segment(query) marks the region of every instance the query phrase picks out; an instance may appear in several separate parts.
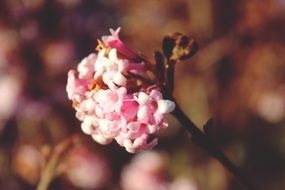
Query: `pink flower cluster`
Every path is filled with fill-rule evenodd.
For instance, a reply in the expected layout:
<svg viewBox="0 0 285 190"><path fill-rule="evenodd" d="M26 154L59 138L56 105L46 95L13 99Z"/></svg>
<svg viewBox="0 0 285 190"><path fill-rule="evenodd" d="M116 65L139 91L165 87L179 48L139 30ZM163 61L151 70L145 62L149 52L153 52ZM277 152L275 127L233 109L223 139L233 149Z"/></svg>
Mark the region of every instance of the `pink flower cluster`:
<svg viewBox="0 0 285 190"><path fill-rule="evenodd" d="M115 31L111 30L111 36L103 36L99 44L98 54L92 53L81 61L76 70L69 71L67 85L66 89L68 94L69 99L73 101L73 105L76 111L76 117L82 121L81 127L84 133L92 136L94 140L101 144L108 144L114 139L129 152L134 153L151 148L157 144L157 139L152 137L154 133L163 128L167 127L166 115L174 110L175 105L172 101L163 99L163 96L158 86L147 87L143 82L128 76L128 73L135 74L141 78L147 77L146 74L145 62L134 61L137 55L126 46L119 38L120 28Z"/></svg>

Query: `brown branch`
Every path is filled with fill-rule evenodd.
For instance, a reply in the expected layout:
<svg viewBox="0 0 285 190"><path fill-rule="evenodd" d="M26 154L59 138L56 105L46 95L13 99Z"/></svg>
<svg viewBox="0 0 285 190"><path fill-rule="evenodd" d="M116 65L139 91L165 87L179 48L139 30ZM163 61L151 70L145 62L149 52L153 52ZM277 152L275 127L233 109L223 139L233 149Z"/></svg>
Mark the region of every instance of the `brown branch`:
<svg viewBox="0 0 285 190"><path fill-rule="evenodd" d="M172 60L167 60L166 71L166 82L167 92L168 90L167 94L172 96L172 93L174 89L174 79L175 67L176 61Z"/></svg>
<svg viewBox="0 0 285 190"><path fill-rule="evenodd" d="M58 165L61 160L62 156L73 146L77 139L77 136L72 136L64 140L57 145L55 147L52 152L48 161L42 173L41 178L38 184L37 189L38 190L47 190L49 185L54 178L56 174L56 169Z"/></svg>
<svg viewBox="0 0 285 190"><path fill-rule="evenodd" d="M129 72L125 75L129 78L134 78L141 81L145 84L150 85L155 85L157 84L153 81L145 77L134 73Z"/></svg>
<svg viewBox="0 0 285 190"><path fill-rule="evenodd" d="M177 103L175 101L176 105L175 109L172 113L183 126L191 133L194 143L201 147L202 149L206 150L209 154L215 158L229 171L242 183L247 190L255 190L256 188L251 183L239 170L228 158L225 154L221 152L213 142L195 125L187 116L182 110Z"/></svg>

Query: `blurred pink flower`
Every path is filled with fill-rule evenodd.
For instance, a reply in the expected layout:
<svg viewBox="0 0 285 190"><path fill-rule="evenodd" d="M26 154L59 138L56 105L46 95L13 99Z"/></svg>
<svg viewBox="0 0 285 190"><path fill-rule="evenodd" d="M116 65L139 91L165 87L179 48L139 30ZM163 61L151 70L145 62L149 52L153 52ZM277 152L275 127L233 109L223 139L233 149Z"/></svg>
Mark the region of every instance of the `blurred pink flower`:
<svg viewBox="0 0 285 190"><path fill-rule="evenodd" d="M192 179L188 177L180 176L181 177L177 177L173 182L169 184L169 190L198 190L198 186Z"/></svg>
<svg viewBox="0 0 285 190"><path fill-rule="evenodd" d="M11 115L15 109L17 105L17 99L20 92L21 85L21 81L15 77L16 76L6 74L2 74L2 76L0 76L0 92L1 90L0 97L0 105L1 103L0 110L0 132L2 129L2 122L6 121Z"/></svg>
<svg viewBox="0 0 285 190"><path fill-rule="evenodd" d="M83 147L73 148L69 154L68 158L61 167L64 168L65 173L70 182L75 186L84 189L99 189L106 185L106 183L110 177L111 173L107 163L103 158L96 154Z"/></svg>
<svg viewBox="0 0 285 190"><path fill-rule="evenodd" d="M53 41L45 43L41 48L41 52L40 53L46 68L49 75L57 75L63 71L65 71L71 61L74 60L75 50L74 45L71 41L65 40L56 40L58 41ZM28 31L30 35L34 35L32 33Z"/></svg>
<svg viewBox="0 0 285 190"><path fill-rule="evenodd" d="M165 176L165 168L166 166L165 159L162 154L155 152L149 151L137 155L133 159L130 164L124 167L121 176L121 185L124 190L146 190L144 189L153 190L168 190L168 182Z"/></svg>
<svg viewBox="0 0 285 190"><path fill-rule="evenodd" d="M149 151L136 155L131 161L131 163L124 167L121 174L121 185L124 190L146 190L144 189L153 190L198 190L198 186L192 178L187 176L175 176L173 180L168 177L170 173L167 173L167 158L165 154L153 151Z"/></svg>
<svg viewBox="0 0 285 190"><path fill-rule="evenodd" d="M37 184L40 178L41 173L44 166L45 160L44 155L34 146L26 144L24 144L16 148L13 158L12 163L13 168L15 173L21 178L25 181L29 183L34 185Z"/></svg>
<svg viewBox="0 0 285 190"><path fill-rule="evenodd" d="M66 89L69 99L73 100L73 105L76 111L76 117L82 121L81 127L84 133L91 135L94 140L101 144L108 144L114 139L129 152L134 153L151 148L157 144L157 139L152 139L152 134L163 128L167 127L166 115L174 110L175 105L173 101L163 99L163 96L158 86L153 86L150 91L149 84L145 84L134 77L127 76L131 73L147 79L146 69L143 62L132 62L130 52L126 53L126 48L119 39L118 35L120 28L115 31L111 30L112 35L102 37L104 44L99 43L98 55L92 53L81 61L76 70L69 71Z"/></svg>

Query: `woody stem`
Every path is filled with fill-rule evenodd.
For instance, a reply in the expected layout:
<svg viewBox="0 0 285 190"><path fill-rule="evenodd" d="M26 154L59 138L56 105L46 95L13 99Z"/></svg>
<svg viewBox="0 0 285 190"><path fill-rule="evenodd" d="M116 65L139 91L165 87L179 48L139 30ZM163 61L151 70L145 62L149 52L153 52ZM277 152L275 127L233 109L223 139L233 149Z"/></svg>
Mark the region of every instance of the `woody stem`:
<svg viewBox="0 0 285 190"><path fill-rule="evenodd" d="M255 190L255 187L251 183L239 170L228 158L224 153L220 151L214 143L196 126L187 116L182 110L177 103L178 102L175 102L176 106L174 111L172 113L183 126L189 131L192 136L192 139L195 144L199 146L203 149L205 150L212 156L216 159L230 172L234 175L247 190Z"/></svg>
<svg viewBox="0 0 285 190"><path fill-rule="evenodd" d="M168 60L166 67L166 77L167 83L166 88L164 93L165 97L174 101L176 106L173 112L172 113L176 118L188 131L192 136L192 139L195 144L199 146L203 149L207 151L210 155L216 159L230 172L242 183L247 190L255 190L255 188L251 183L239 170L228 158L224 153L220 151L214 143L199 129L183 111L175 100L172 95L174 88L174 72L176 61L172 60Z"/></svg>
<svg viewBox="0 0 285 190"><path fill-rule="evenodd" d="M46 165L43 170L40 180L37 186L37 190L46 190L49 188L48 187L54 178L56 173L56 170L58 165L61 160L62 156L72 147L77 140L78 139L77 136L72 136L68 138L56 145L52 152L48 161L47 161Z"/></svg>

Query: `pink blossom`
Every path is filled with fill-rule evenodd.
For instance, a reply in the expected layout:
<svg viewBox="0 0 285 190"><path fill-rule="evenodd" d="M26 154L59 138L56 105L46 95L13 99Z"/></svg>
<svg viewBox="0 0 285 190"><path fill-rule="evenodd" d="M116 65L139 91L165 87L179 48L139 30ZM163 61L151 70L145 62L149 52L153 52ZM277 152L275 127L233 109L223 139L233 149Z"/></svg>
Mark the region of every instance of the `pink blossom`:
<svg viewBox="0 0 285 190"><path fill-rule="evenodd" d="M164 100L160 91L156 90L152 90L149 95L144 92L140 92L137 99L140 104L140 108L138 111L138 120L144 123L152 124L157 125L162 123L163 121L164 115L173 111L175 106L174 102L168 100Z"/></svg>
<svg viewBox="0 0 285 190"><path fill-rule="evenodd" d="M121 86L125 86L127 81L126 77L122 74L127 68L128 64L128 60L123 59L119 59L117 56L117 50L115 49L111 49L108 54L108 57L105 56L106 52L106 49L102 49L99 53L94 67L96 72L95 75L95 79L101 76L104 82L104 83L108 85L109 87L113 88L114 84Z"/></svg>
<svg viewBox="0 0 285 190"><path fill-rule="evenodd" d="M33 185L37 184L39 180L44 167L45 162L45 158L41 151L37 149L34 146L26 144L22 144L14 150L14 153L12 165L15 173L21 178L25 181L32 185Z"/></svg>
<svg viewBox="0 0 285 190"><path fill-rule="evenodd" d="M151 190L198 190L198 186L194 180L191 176L173 176L173 180L167 176L169 176L167 165L169 165L167 155L159 152L151 151L147 151L133 157L130 163L123 168L121 175L121 185L124 190L142 190L146 189Z"/></svg>
<svg viewBox="0 0 285 190"><path fill-rule="evenodd" d="M163 155L159 153L151 151L148 151L135 156L132 160L130 164L124 167L121 176L121 184L123 189L128 190L146 190L144 189L153 190L168 190L168 182L165 177L165 173L166 161Z"/></svg>
<svg viewBox="0 0 285 190"><path fill-rule="evenodd" d="M163 99L163 96L158 86L152 87L153 90L148 90L148 85L138 79L128 77L128 74L133 73L137 74L144 78L148 78L144 62L134 62L130 56L130 51L126 51L124 44L120 40L118 36L120 28L115 31L111 30L112 35L103 37L104 46L101 44L98 54L92 53L81 61L76 70L69 71L66 90L69 98L73 101L73 105L76 111L76 117L82 122L81 127L84 133L88 134L97 142L101 144L108 144L114 139L129 152L134 153L144 150L150 149L157 144L158 139L154 138L153 134L162 128L167 127L166 115L174 109L175 105L172 101Z"/></svg>
<svg viewBox="0 0 285 190"><path fill-rule="evenodd" d="M122 87L113 91L109 89L105 90L100 90L96 93L95 93L93 97L94 101L93 103L94 107L94 113L91 109L90 115L86 115L83 120L82 124L82 128L85 133L91 135L95 141L101 144L107 144L111 142L114 137L118 135L119 131L126 123L122 118L120 114L121 114L121 110L120 110L122 103L123 98L126 96L126 88ZM85 113L89 113L88 112L85 105Z"/></svg>
<svg viewBox="0 0 285 190"><path fill-rule="evenodd" d="M185 176L180 176L176 178L173 182L169 184L169 189L172 190L198 190L198 187L194 180L192 179L188 176L187 177Z"/></svg>
<svg viewBox="0 0 285 190"><path fill-rule="evenodd" d="M78 101L78 102L82 100L85 93L88 90L87 85L90 83L86 80L77 78L76 73L74 70L70 70L68 73L68 79L66 89L68 96L68 98L74 101Z"/></svg>
<svg viewBox="0 0 285 190"><path fill-rule="evenodd" d="M87 79L92 78L92 76L94 72L94 61L95 61L97 57L95 56L98 56L94 53L91 54L87 57L82 60L78 65L77 69L79 73L79 78L82 79Z"/></svg>
<svg viewBox="0 0 285 190"><path fill-rule="evenodd" d="M62 163L61 167L67 178L73 185L79 188L84 189L102 189L106 184L110 178L111 171L106 161L97 153L92 152L86 148L80 146L71 150L66 158L66 160Z"/></svg>
<svg viewBox="0 0 285 190"><path fill-rule="evenodd" d="M174 102L167 100L167 101L162 99L162 94L157 90L152 90L149 95L144 92L139 92L138 96L133 97L136 99L136 105L135 103L127 105L129 112L135 112L137 116L130 117L133 121L128 123L125 129L126 130L122 130L116 139L118 143L126 148L128 152L136 153L136 152L149 149L153 147L157 144L157 139L150 140L151 135L161 129L167 127L167 123L165 119L165 114L169 113L169 112L173 111L174 107Z"/></svg>
<svg viewBox="0 0 285 190"><path fill-rule="evenodd" d="M88 86L93 78L94 68L93 70L94 61L97 59L96 54L93 53L89 55L90 56L84 58L78 65L77 70L70 70L68 73L68 77L66 89L68 96L69 99L73 101L79 102L83 100L86 92L88 92Z"/></svg>
<svg viewBox="0 0 285 190"><path fill-rule="evenodd" d="M108 47L117 49L118 51L129 59L134 59L138 56L130 49L121 41L119 37L119 33L121 29L120 27L116 30L110 29L110 31L111 35L104 36L103 35L102 40L107 46Z"/></svg>

